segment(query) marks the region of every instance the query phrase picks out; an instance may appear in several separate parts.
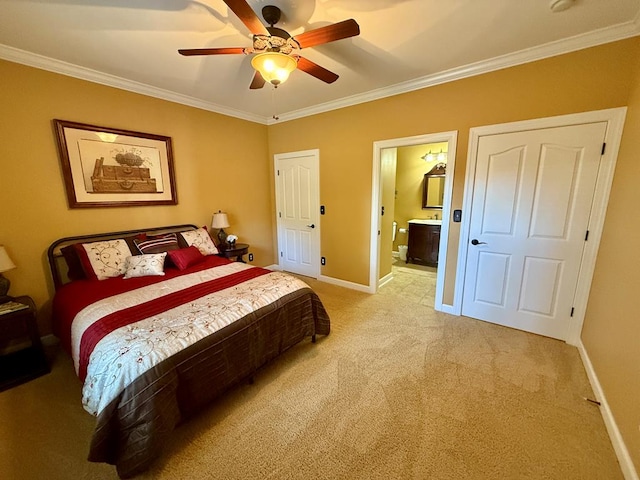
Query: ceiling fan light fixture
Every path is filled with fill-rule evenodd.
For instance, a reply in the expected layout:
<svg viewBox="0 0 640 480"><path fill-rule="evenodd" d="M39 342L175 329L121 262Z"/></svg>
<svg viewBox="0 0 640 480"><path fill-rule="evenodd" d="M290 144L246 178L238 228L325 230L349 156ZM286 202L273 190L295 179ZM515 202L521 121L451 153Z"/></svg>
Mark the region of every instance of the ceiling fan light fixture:
<svg viewBox="0 0 640 480"><path fill-rule="evenodd" d="M260 73L264 80L276 86L286 81L293 70L297 69L297 62L293 57L279 52L264 52L253 57L251 63L254 69Z"/></svg>

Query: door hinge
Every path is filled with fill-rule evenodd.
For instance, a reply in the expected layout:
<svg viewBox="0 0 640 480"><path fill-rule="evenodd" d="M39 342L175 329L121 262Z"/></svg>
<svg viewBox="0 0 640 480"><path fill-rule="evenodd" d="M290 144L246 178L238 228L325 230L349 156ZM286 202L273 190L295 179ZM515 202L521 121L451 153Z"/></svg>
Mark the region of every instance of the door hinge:
<svg viewBox="0 0 640 480"><path fill-rule="evenodd" d="M589 236L589 230L587 230L586 233L585 237L585 241L587 241Z"/></svg>
<svg viewBox="0 0 640 480"><path fill-rule="evenodd" d="M281 218L281 212L278 212L279 218Z"/></svg>
<svg viewBox="0 0 640 480"><path fill-rule="evenodd" d="M570 317L573 317L574 311L574 307L571 308Z"/></svg>
<svg viewBox="0 0 640 480"><path fill-rule="evenodd" d="M605 153L606 147L606 143L603 143L602 146L601 155L604 155Z"/></svg>
<svg viewBox="0 0 640 480"><path fill-rule="evenodd" d="M279 176L280 175L279 168L277 171L277 175Z"/></svg>
<svg viewBox="0 0 640 480"><path fill-rule="evenodd" d="M280 257L283 257L283 253L282 250L280 253Z"/></svg>

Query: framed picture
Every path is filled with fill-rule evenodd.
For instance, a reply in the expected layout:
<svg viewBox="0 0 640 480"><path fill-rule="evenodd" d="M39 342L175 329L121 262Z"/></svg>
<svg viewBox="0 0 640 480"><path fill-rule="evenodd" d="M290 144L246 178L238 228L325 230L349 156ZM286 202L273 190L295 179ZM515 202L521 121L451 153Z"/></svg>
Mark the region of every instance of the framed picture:
<svg viewBox="0 0 640 480"><path fill-rule="evenodd" d="M177 200L171 138L164 136L83 124L60 120L54 120L55 128L67 195L70 208L138 206L161 205L177 205Z"/></svg>

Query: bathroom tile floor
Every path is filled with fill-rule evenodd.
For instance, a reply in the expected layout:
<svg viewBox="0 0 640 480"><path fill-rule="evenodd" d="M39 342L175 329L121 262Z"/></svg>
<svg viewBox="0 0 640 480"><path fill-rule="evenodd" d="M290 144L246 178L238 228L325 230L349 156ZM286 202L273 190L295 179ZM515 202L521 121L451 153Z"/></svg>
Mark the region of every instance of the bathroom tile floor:
<svg viewBox="0 0 640 480"><path fill-rule="evenodd" d="M393 279L378 289L378 293L382 295L390 295L397 296L399 299L411 302L433 307L435 302L436 278L437 272L436 268L407 263L394 256L392 267Z"/></svg>

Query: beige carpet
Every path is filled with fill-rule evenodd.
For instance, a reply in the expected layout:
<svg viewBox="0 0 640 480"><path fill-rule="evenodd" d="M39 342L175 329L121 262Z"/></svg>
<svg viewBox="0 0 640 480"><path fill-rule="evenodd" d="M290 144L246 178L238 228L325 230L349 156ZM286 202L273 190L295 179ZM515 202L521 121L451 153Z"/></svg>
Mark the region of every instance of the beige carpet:
<svg viewBox="0 0 640 480"><path fill-rule="evenodd" d="M196 418L181 426L151 470L139 478L165 479L622 479L620 471L598 408L582 399L592 394L576 349L561 342L465 318L433 312L433 308L388 294L369 295L314 281L309 283L317 290L331 315L333 332L314 345L305 340L259 373L254 384L237 387ZM61 352L54 352L53 373L0 394L0 477L10 479L86 479L117 478L113 467L84 461L94 420L80 407L80 386L73 373L71 362Z"/></svg>

